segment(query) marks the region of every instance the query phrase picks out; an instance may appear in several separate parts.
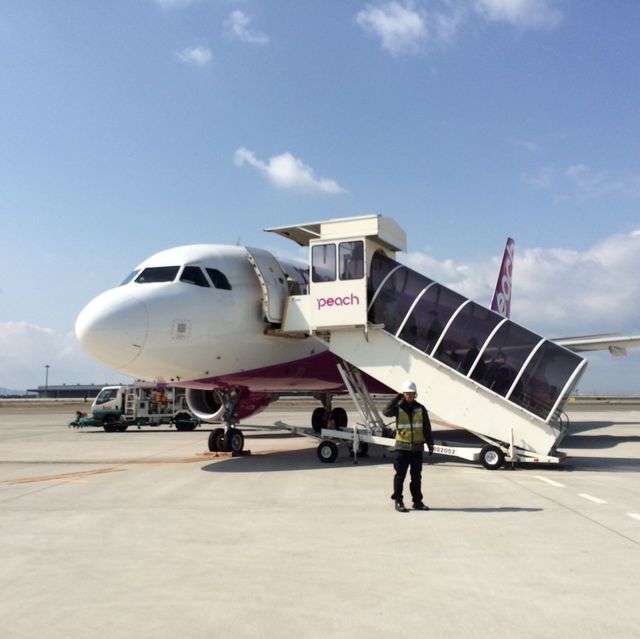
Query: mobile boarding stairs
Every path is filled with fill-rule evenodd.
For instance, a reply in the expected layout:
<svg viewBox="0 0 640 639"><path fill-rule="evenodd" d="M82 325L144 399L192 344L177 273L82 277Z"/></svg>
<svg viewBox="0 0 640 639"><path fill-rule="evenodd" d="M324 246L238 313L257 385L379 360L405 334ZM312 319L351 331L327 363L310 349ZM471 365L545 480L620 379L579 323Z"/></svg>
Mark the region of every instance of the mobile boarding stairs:
<svg viewBox="0 0 640 639"><path fill-rule="evenodd" d="M261 279L265 317L276 327L273 333L285 336L312 336L325 342L338 359L340 373L363 421L348 430L321 429L318 455L322 461L332 462L337 454L337 443L351 442L355 456L370 444L393 446L393 440L386 436L386 426L367 390L362 372L394 391L405 379L414 381L427 408L452 428L468 430L484 442L484 446L466 447L436 443L434 452L481 462L486 468L497 469L505 462L561 463L566 455L556 450L569 426L561 408L588 364L583 358L395 261L396 252L406 250L406 235L396 222L379 214L267 229L309 247L309 282L306 294L284 296L266 271Z"/></svg>

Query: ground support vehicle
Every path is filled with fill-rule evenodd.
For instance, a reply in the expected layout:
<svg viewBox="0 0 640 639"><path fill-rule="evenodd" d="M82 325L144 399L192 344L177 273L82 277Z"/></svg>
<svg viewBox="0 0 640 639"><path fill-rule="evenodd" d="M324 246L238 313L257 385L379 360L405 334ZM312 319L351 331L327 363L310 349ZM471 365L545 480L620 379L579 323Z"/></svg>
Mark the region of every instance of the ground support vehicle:
<svg viewBox="0 0 640 639"><path fill-rule="evenodd" d="M70 423L70 427L103 427L106 432L124 431L131 426L149 426L174 425L178 431L192 431L200 424L200 420L192 414L187 405L184 389L168 386L158 386L150 384L137 383L133 385L107 386L102 389L93 402L90 414L84 415L77 413L75 420Z"/></svg>

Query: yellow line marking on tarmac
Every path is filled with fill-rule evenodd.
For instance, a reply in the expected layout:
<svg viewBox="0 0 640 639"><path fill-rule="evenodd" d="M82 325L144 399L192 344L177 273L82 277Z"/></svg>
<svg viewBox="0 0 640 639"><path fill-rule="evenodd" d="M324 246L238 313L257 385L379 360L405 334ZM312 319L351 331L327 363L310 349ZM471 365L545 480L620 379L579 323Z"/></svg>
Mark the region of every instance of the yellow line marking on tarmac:
<svg viewBox="0 0 640 639"><path fill-rule="evenodd" d="M86 471L80 471L76 472L52 475L31 477L17 480L9 480L2 482L11 485L30 483L34 483L44 481L59 481L64 482L73 480L88 476L124 471L124 468L112 468L108 468Z"/></svg>

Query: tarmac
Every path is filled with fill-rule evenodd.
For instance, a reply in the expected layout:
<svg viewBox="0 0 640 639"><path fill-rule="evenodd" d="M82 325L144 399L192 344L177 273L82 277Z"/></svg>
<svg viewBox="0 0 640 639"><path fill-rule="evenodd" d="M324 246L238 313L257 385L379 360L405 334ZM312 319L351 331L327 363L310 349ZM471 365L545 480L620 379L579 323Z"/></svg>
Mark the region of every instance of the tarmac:
<svg viewBox="0 0 640 639"><path fill-rule="evenodd" d="M245 432L245 445L253 454L241 457L215 456L207 451L208 426L182 433L166 427L110 433L94 428L78 430L67 427L76 407L70 404L0 403L0 630L2 638L204 638L409 637L630 638L640 637L640 405L599 402L570 406L571 432L560 448L570 456L563 466L526 466L489 472L477 464L438 456L424 458L423 487L429 512L396 513L390 498L393 471L392 454L374 446L356 465L344 448L333 465L318 461L315 442L279 429ZM313 404L281 403L247 421L253 425L271 425L278 421L307 427Z"/></svg>

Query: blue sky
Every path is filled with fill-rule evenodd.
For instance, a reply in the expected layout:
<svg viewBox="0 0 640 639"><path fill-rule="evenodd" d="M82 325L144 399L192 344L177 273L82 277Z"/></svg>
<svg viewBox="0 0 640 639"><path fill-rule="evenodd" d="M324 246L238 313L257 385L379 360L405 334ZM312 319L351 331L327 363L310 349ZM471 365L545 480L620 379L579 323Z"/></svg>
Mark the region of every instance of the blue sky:
<svg viewBox="0 0 640 639"><path fill-rule="evenodd" d="M267 248L284 255L297 253L294 245L261 232L264 227L376 212L393 217L409 232L409 253L402 259L480 302L488 304L507 234L516 239L512 318L550 337L607 331L640 334L640 85L638 31L640 3L618 0L425 0L317 2L233 0L131 0L91 1L5 0L0 9L0 387L29 388L44 382L44 364L50 363L50 383L103 382L119 378L83 355L72 336L76 313L96 294L120 282L133 266L156 251L185 243L241 243ZM594 355L581 392L640 392L640 353L623 359Z"/></svg>

